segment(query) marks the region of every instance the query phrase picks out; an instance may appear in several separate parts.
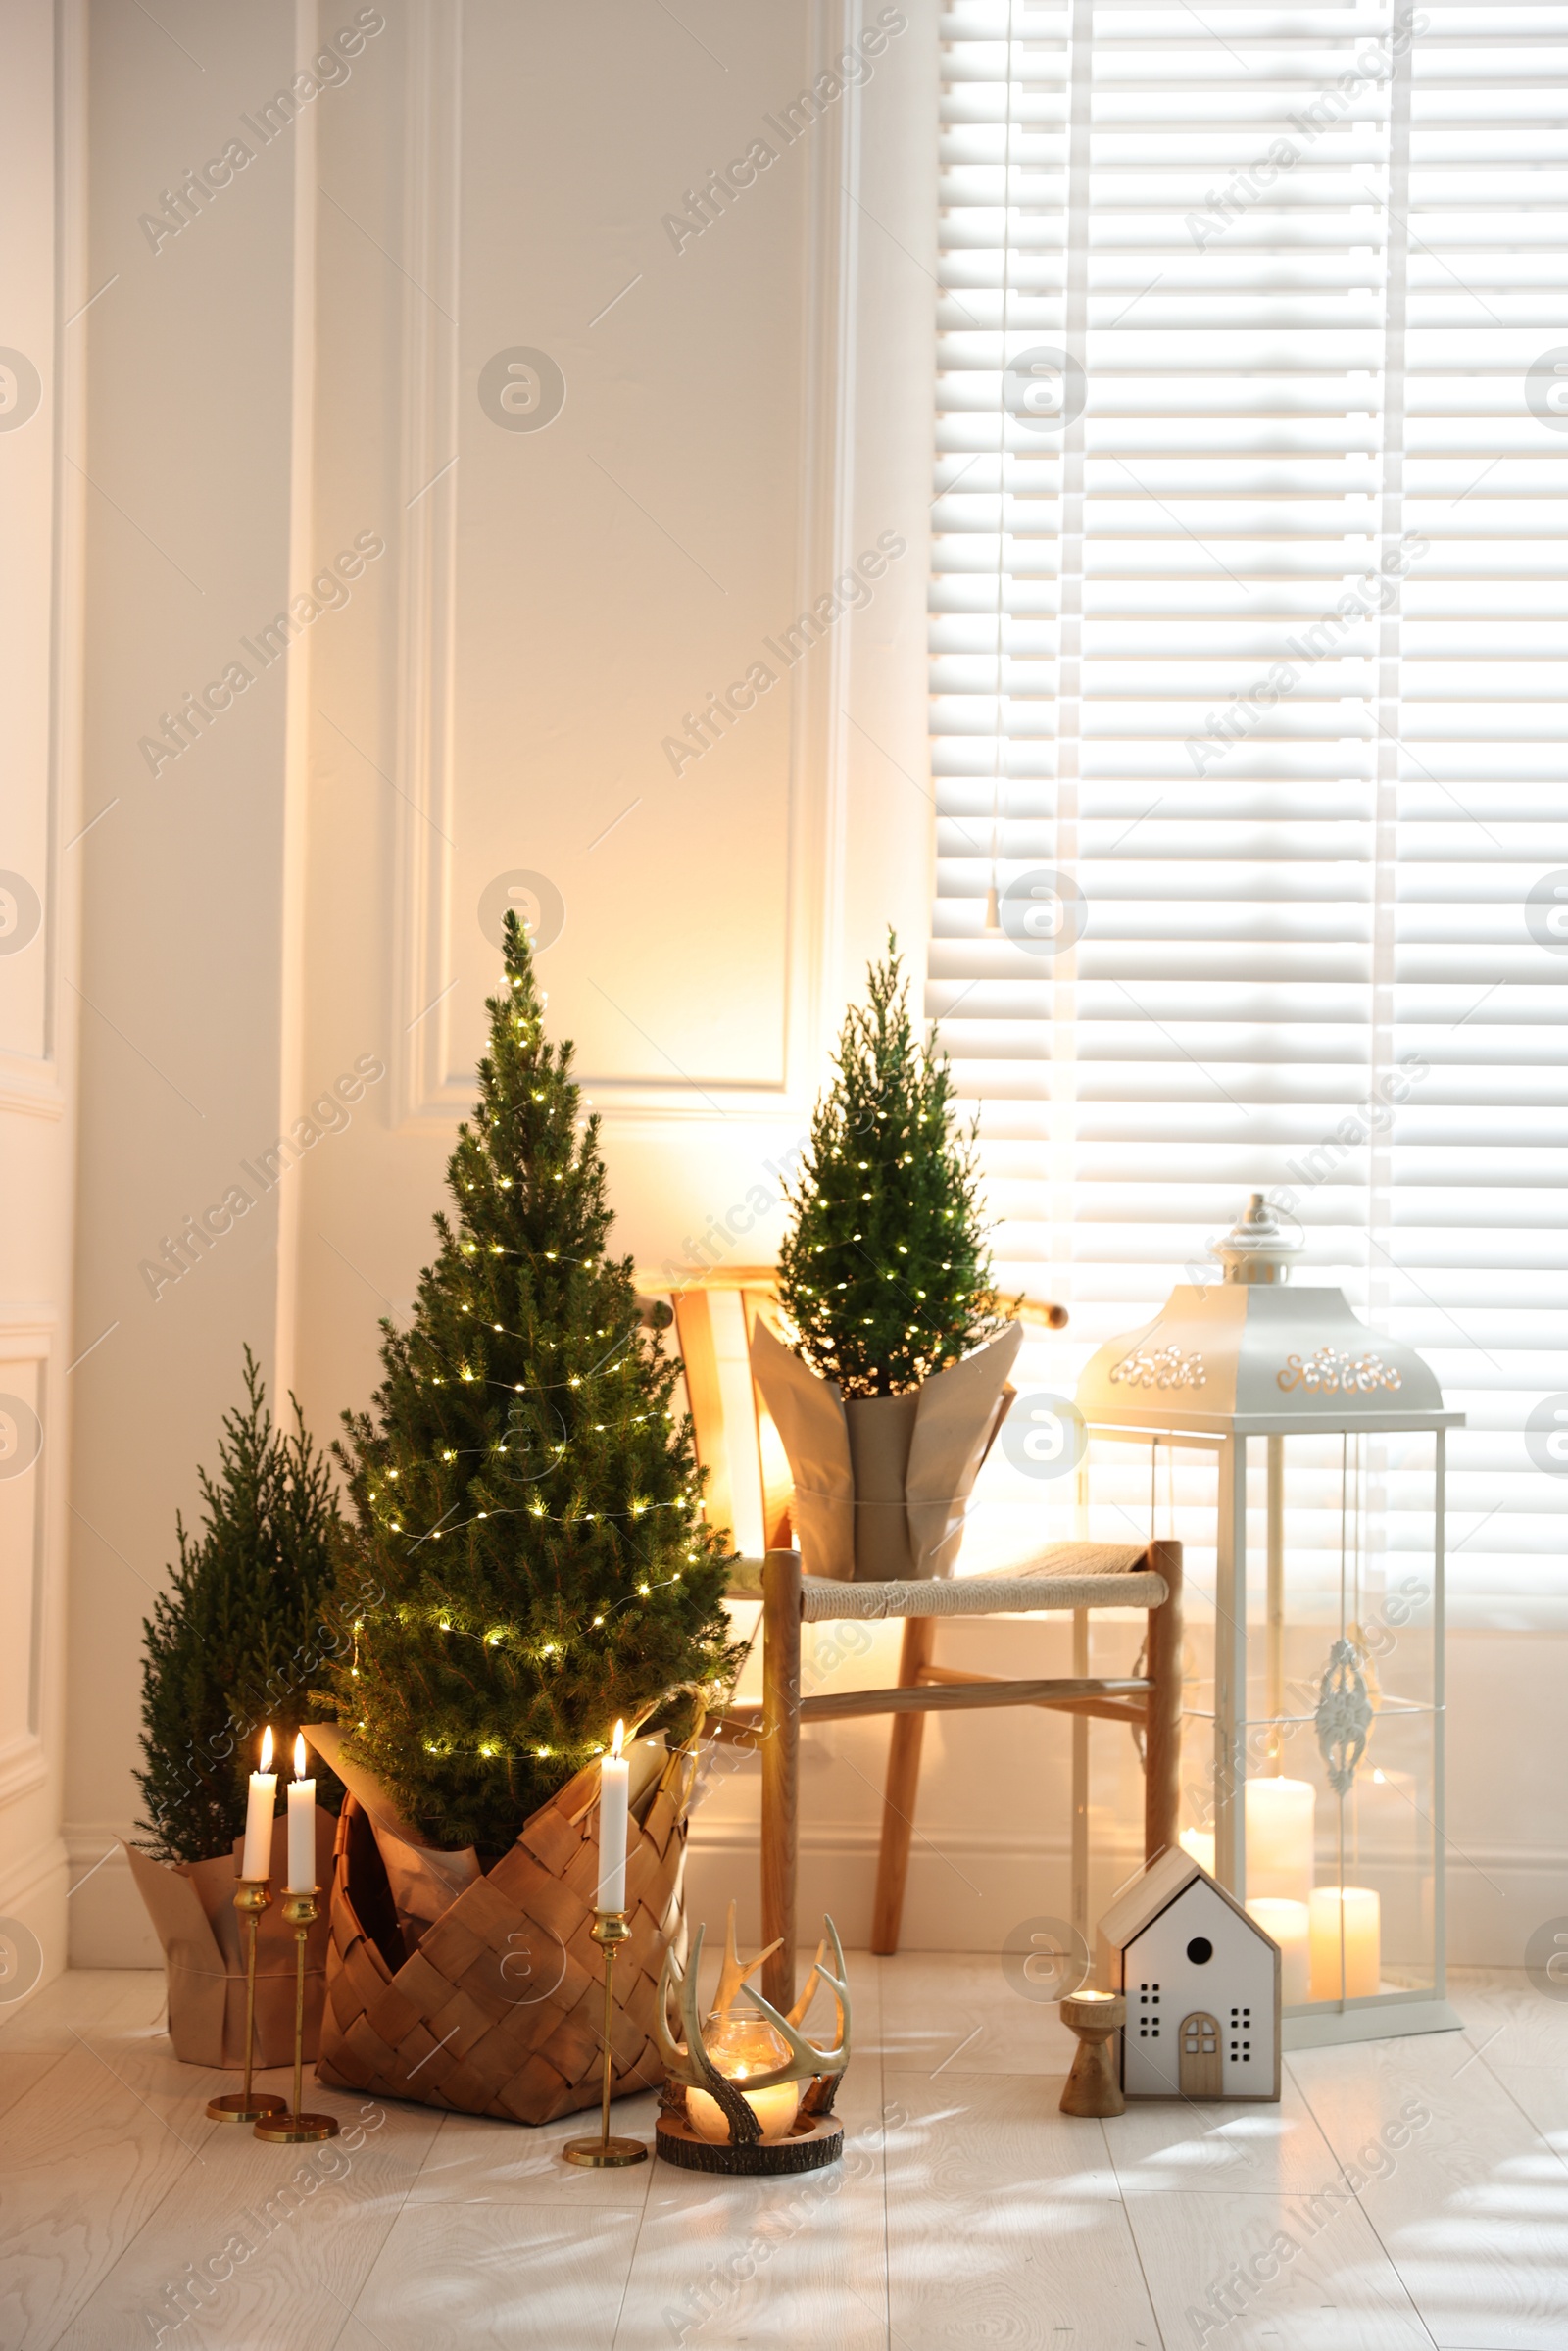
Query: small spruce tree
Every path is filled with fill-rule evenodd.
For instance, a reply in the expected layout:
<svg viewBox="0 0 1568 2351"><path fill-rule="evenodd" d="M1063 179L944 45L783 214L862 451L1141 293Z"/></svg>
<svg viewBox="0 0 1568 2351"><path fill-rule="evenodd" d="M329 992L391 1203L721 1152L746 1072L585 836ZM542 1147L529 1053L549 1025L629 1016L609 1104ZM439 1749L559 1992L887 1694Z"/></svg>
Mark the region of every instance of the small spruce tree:
<svg viewBox="0 0 1568 2351"><path fill-rule="evenodd" d="M247 1346L244 1356L245 1403L224 1416L216 1478L198 1470L205 1525L194 1537L176 1515L178 1557L170 1592L160 1596L144 1629L142 1750L147 1768L136 1775L149 1817L141 1823L149 1851L161 1860L193 1862L223 1854L244 1829L247 1780L263 1722L271 1722L280 1755L287 1757L296 1731L309 1716L308 1687L319 1675L329 1641L324 1610L334 1583L335 1553L343 1532L328 1460L312 1445L296 1400L291 1434L274 1428L257 1362ZM318 1796L333 1805L341 1791L333 1776L318 1770Z"/></svg>
<svg viewBox="0 0 1568 2351"><path fill-rule="evenodd" d="M406 1815L443 1845L474 1844L487 1861L508 1848L530 1813L608 1743L616 1717L684 1734L734 1672L723 1608L728 1540L704 1523L689 1421L673 1424L668 1410L678 1370L640 1322L629 1261L610 1258L598 1116L580 1121L570 1044L549 1045L525 932L510 913L505 936L506 992L488 1001L492 1029L473 1122L462 1125L447 1176L458 1218L437 1214L438 1255L421 1276L411 1327L382 1322L384 1378L369 1414L347 1414L343 1459L359 1518L358 1563L383 1595L373 1606L344 1606L347 1652L333 1666L331 1694L351 1757L373 1770Z"/></svg>
<svg viewBox="0 0 1568 2351"><path fill-rule="evenodd" d="M906 1394L1002 1328L976 1183L973 1126L965 1135L956 1123L951 1064L929 1044L915 1041L895 935L890 929L888 960L868 967L868 1007L850 1007L833 1063L838 1076L815 1106L808 1158L788 1196L794 1218L779 1254L779 1296L796 1329L800 1354L850 1398Z"/></svg>

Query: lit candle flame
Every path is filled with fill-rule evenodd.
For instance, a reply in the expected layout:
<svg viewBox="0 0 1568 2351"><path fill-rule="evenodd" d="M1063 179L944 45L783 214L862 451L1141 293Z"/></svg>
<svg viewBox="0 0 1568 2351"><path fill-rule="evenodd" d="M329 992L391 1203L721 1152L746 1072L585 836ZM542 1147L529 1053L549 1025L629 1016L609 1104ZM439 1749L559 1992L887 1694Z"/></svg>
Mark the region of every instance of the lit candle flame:
<svg viewBox="0 0 1568 2351"><path fill-rule="evenodd" d="M617 1720L614 1727L612 1746L612 1757L617 1760L621 1757L624 1734L624 1724L622 1720Z"/></svg>
<svg viewBox="0 0 1568 2351"><path fill-rule="evenodd" d="M273 1736L271 1728L269 1724L265 1729L261 1749L260 1770L264 1774L271 1770L273 1751Z"/></svg>
<svg viewBox="0 0 1568 2351"><path fill-rule="evenodd" d="M294 1748L294 1776L296 1780L304 1780L308 1771L306 1744L303 1733L299 1733L296 1738Z"/></svg>

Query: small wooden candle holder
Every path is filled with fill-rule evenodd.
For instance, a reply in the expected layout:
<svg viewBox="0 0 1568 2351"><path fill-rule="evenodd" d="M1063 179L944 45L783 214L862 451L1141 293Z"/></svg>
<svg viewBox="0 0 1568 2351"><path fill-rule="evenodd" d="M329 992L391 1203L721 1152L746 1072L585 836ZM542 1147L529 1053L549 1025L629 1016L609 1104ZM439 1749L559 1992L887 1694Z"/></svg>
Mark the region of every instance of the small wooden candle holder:
<svg viewBox="0 0 1568 2351"><path fill-rule="evenodd" d="M1060 2111L1076 2117L1101 2118L1121 2115L1126 2107L1118 2077L1114 2038L1125 2023L1126 2007L1124 1994L1087 1990L1063 1998L1059 2004L1061 2019L1079 2038L1060 2102Z"/></svg>

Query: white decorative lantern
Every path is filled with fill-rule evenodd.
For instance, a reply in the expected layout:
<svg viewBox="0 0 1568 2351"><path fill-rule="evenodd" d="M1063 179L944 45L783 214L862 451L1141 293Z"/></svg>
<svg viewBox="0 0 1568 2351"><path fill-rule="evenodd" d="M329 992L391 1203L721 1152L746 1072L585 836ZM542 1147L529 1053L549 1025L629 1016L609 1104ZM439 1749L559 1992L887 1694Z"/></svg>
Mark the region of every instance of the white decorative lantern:
<svg viewBox="0 0 1568 2351"><path fill-rule="evenodd" d="M1212 1250L1225 1267L1221 1282L1179 1285L1152 1325L1102 1347L1085 1370L1076 1396L1090 1442L1082 1473L1094 1533L1109 1458L1133 1445L1152 1451L1152 1482L1137 1481L1156 1513L1163 1477L1169 1532L1186 1541L1187 1691L1183 1743L1184 1843L1285 1949L1285 2048L1458 2027L1444 1994L1443 1689L1445 1433L1464 1416L1445 1409L1437 1379L1414 1349L1368 1330L1337 1288L1286 1287L1289 1255L1297 1247L1256 1193L1238 1227ZM1212 1608L1204 1609L1204 1553L1213 1556ZM1114 1524L1125 1527L1130 1498L1116 1497Z"/></svg>

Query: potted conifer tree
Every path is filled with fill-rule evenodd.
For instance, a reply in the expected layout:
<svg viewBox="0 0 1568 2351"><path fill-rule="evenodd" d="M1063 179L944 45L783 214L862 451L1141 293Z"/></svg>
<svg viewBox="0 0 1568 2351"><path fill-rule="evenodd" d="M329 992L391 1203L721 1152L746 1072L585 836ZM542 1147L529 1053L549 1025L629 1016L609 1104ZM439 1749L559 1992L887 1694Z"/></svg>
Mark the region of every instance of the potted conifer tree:
<svg viewBox="0 0 1568 2351"><path fill-rule="evenodd" d="M312 1442L296 1399L292 1430L274 1425L258 1364L247 1347L243 1370L245 1397L222 1421L217 1474L198 1470L203 1524L194 1533L176 1513L177 1566L144 1626L141 1842L124 1849L165 1951L171 2035L181 2058L210 2065L243 2065L244 1968L233 1895L249 1776L264 1724L270 1725L280 1758L286 1758L335 1637L325 1612L343 1530L329 1463ZM258 1958L258 2062L282 2063L292 2054L294 1939L276 1905L263 1916ZM342 1789L329 1774L318 1780L318 1874L323 1885L330 1871L332 1816ZM325 1929L308 1946L308 2041L313 2044L320 2008ZM283 1883L282 1818L274 1833L273 1884Z"/></svg>
<svg viewBox="0 0 1568 2351"><path fill-rule="evenodd" d="M474 1117L461 1127L447 1175L456 1216L436 1215L437 1249L405 1330L383 1321L382 1381L370 1412L347 1416L343 1458L358 1518L354 1552L374 1603L344 1602L342 1651L329 1680L336 1734L318 1732L348 1783L321 2071L343 2084L538 2123L597 2096L599 1958L591 1942L599 1763L618 1718L634 1733L633 1851L627 1879L634 1933L614 1971L626 2024L615 2052L624 2086L661 2077L647 2025L666 1940L677 1930L679 1871L696 1731L734 1671L724 1608L728 1540L704 1522L690 1426L669 1413L680 1365L662 1352L633 1288L630 1260L612 1257L598 1117L581 1118L570 1044L550 1044L525 932L507 915L504 991L489 1001L490 1036ZM464 2026L431 2025L461 1991Z"/></svg>
<svg viewBox="0 0 1568 2351"><path fill-rule="evenodd" d="M808 1573L870 1580L948 1573L957 1555L968 1493L1012 1396L1006 1380L1022 1335L997 1300L974 1160L974 1131L959 1128L947 1056L915 1035L895 937L890 931L887 960L869 967L866 1005L850 1007L834 1059L835 1079L815 1106L808 1156L789 1197L794 1217L780 1252L778 1296L794 1334L787 1346L760 1323L753 1337L753 1367L791 1459L803 1565Z"/></svg>

